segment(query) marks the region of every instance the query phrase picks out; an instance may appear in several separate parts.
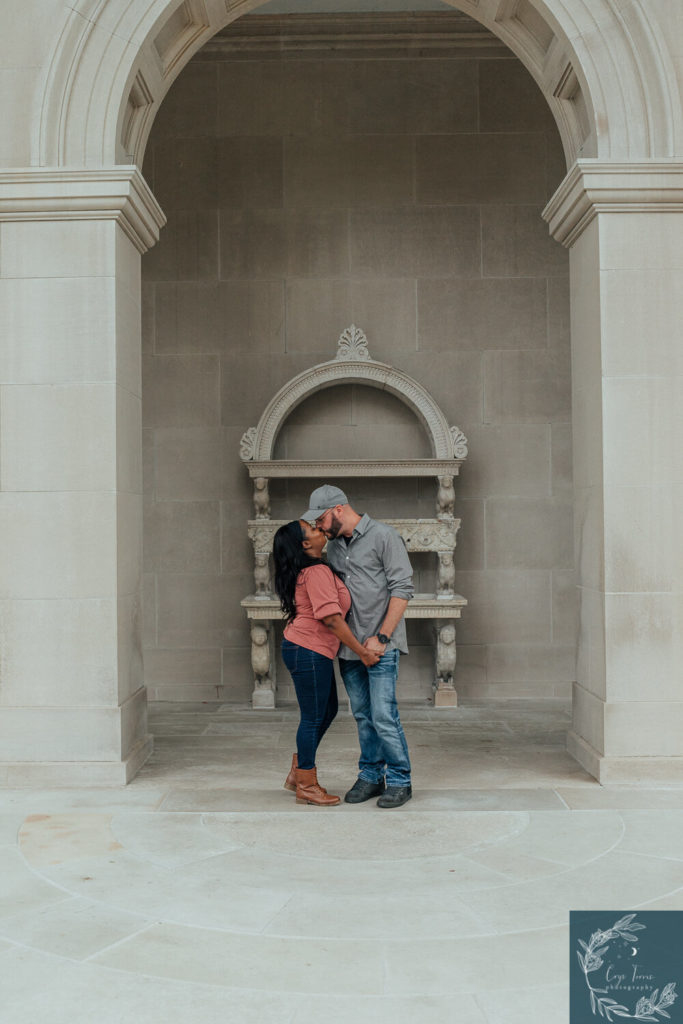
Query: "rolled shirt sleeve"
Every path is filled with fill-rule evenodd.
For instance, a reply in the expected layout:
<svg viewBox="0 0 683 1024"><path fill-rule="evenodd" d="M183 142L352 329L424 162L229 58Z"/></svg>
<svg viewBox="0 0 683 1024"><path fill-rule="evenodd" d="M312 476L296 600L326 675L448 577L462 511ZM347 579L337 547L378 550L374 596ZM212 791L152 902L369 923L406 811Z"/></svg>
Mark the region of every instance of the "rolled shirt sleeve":
<svg viewBox="0 0 683 1024"><path fill-rule="evenodd" d="M391 597L396 597L410 601L414 596L413 573L405 544L401 536L395 530L391 529L386 531L384 538L384 545L383 560L388 590Z"/></svg>
<svg viewBox="0 0 683 1024"><path fill-rule="evenodd" d="M343 615L339 601L337 589L332 571L323 565L310 566L306 571L304 583L311 604L314 617L320 620L328 616L336 614Z"/></svg>

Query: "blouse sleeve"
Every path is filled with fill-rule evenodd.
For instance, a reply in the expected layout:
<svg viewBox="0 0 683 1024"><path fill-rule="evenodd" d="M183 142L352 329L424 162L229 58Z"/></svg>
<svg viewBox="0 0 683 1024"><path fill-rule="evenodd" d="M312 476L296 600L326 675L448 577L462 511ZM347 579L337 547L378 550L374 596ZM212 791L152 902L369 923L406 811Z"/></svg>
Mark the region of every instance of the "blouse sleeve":
<svg viewBox="0 0 683 1024"><path fill-rule="evenodd" d="M340 604L334 574L326 565L315 565L306 570L304 581L308 596L311 602L314 617L319 620L334 614L343 614Z"/></svg>

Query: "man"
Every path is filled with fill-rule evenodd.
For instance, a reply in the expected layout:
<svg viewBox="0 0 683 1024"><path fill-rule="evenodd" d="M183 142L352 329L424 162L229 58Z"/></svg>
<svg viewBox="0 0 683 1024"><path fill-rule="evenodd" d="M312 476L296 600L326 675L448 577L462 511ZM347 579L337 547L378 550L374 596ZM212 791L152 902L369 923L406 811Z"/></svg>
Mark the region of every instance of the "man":
<svg viewBox="0 0 683 1024"><path fill-rule="evenodd" d="M364 646L379 653L381 657L376 665L367 668L348 647L342 646L339 653L340 670L357 724L360 744L359 777L345 797L347 803L360 803L378 795L377 806L385 808L399 807L411 798L411 768L407 745L400 720L396 698L399 656L408 653L404 612L413 594L412 569L403 540L393 528L354 511L343 491L332 485L324 485L313 491L310 497L310 507L301 518L322 530L328 539L327 554L330 565L342 575L351 595L352 603L348 619L351 630Z"/></svg>

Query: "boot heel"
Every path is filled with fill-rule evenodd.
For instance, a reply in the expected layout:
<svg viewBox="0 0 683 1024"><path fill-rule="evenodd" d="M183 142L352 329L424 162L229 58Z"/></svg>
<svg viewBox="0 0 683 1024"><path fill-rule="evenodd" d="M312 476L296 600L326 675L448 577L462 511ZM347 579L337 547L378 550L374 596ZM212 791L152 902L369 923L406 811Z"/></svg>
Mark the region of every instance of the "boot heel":
<svg viewBox="0 0 683 1024"><path fill-rule="evenodd" d="M311 802L310 801L304 798L297 797L295 802L298 804L308 804Z"/></svg>

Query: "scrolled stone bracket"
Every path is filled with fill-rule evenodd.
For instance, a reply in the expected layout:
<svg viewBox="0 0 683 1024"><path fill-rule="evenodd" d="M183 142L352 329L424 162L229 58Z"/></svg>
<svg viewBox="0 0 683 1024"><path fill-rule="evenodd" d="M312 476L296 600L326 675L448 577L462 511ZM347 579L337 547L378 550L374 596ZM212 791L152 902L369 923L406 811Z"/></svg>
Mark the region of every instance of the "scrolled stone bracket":
<svg viewBox="0 0 683 1024"><path fill-rule="evenodd" d="M255 457L255 447L257 427L249 427L242 436L240 440L240 457L243 462L252 461Z"/></svg>
<svg viewBox="0 0 683 1024"><path fill-rule="evenodd" d="M467 458L468 452L468 442L464 433L456 426L450 426L450 432L453 448L453 459L463 459Z"/></svg>

